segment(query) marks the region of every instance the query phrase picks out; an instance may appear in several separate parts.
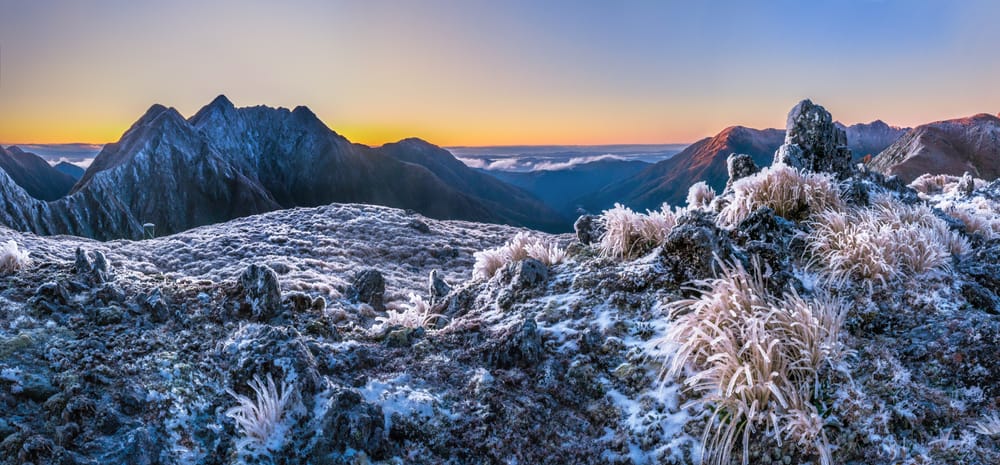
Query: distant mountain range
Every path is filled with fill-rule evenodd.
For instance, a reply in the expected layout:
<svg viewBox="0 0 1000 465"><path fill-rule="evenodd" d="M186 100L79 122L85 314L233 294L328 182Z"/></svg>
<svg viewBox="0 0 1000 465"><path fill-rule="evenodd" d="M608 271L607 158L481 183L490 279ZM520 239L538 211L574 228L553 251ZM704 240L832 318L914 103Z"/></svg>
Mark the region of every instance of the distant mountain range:
<svg viewBox="0 0 1000 465"><path fill-rule="evenodd" d="M918 126L899 139L875 158L872 163L873 168L887 174L897 175L908 182L925 173L960 175L968 172L976 177L990 180L1000 178L1000 115L979 114L971 117L936 122Z"/></svg>
<svg viewBox="0 0 1000 465"><path fill-rule="evenodd" d="M628 178L622 179L586 196L581 197L576 203L593 212L608 208L617 202L639 210L656 209L664 202L674 205L683 205L690 185L703 180L717 191L721 191L728 178L726 159L731 153L742 153L750 155L758 166L770 165L777 148L784 142L785 131L777 129L754 129L741 126L733 126L725 129L713 137L702 139L671 158L652 165ZM908 130L892 127L879 120L871 123L848 126L838 125L847 132L848 146L857 158L879 152Z"/></svg>
<svg viewBox="0 0 1000 465"><path fill-rule="evenodd" d="M664 202L681 206L691 185L701 180L720 191L728 179L726 159L731 153L746 153L760 166L770 164L785 135L783 130L732 126L673 155L670 146L620 146L621 151L656 154L661 161L652 164L617 155L571 151L561 160L565 147L545 148L532 156L534 171L498 169L497 163L511 157L506 152L491 158L489 150L465 148L464 154L477 162L490 161L489 169L473 169L448 151L419 139L407 139L375 148L352 143L323 124L308 108L237 107L222 95L187 120L172 108L154 104L118 141L104 147L86 170L64 161L53 167L42 158L15 147L0 148L0 224L40 234L68 234L103 239L140 237L144 223L154 223L158 234L169 234L198 226L279 209L342 203L366 203L413 210L430 217L516 225L552 232L568 231L580 211L598 212L619 202L638 210L658 208ZM893 127L881 121L847 126L838 123L856 160L875 153L871 167L910 180L926 172L959 175L967 171L987 180L1000 177L1000 118L984 114L966 118L937 122L910 129Z"/></svg>
<svg viewBox="0 0 1000 465"><path fill-rule="evenodd" d="M512 224L550 231L566 231L569 221L528 194L490 179L459 163L444 150L409 156L404 152L412 146L424 151L430 144L417 144L411 141L376 149L351 142L329 129L305 106L293 110L258 107L237 109L222 95L187 120L173 109L154 104L116 143L106 145L67 196L51 203L36 199L7 174L0 174L0 221L12 228L44 234L69 234L104 239L140 237L143 223L154 223L158 233L169 234L202 225L283 208L341 203L365 203L412 209L430 217ZM447 181L437 175L445 165L453 170ZM454 185L457 178L481 181ZM409 163L406 159L419 160L423 163ZM474 183L476 189L464 192Z"/></svg>
<svg viewBox="0 0 1000 465"><path fill-rule="evenodd" d="M606 159L587 163L574 165L564 169L554 170L540 170L528 172L518 172L494 170L486 171L491 175L503 181L526 190L566 217L575 218L583 206L578 200L583 197L621 180L626 179L649 167L650 163L634 160Z"/></svg>
<svg viewBox="0 0 1000 465"><path fill-rule="evenodd" d="M32 197L43 200L55 200L66 195L77 181L72 176L54 168L42 158L32 153L26 152L15 146L6 148L0 147L0 167L15 183L24 188Z"/></svg>

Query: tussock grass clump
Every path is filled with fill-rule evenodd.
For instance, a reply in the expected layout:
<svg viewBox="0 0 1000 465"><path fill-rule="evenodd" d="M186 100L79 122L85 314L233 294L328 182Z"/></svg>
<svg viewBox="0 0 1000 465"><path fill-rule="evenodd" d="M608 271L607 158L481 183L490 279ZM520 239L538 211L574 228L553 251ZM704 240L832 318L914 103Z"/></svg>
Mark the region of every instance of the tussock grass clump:
<svg viewBox="0 0 1000 465"><path fill-rule="evenodd" d="M649 211L645 214L635 212L630 209L619 204L615 204L614 208L604 211L601 220L605 226L605 230L601 237L599 248L603 256L621 259L634 259L647 253L654 248L664 243L670 232L676 224L677 213L673 212L667 204L663 204L659 211Z"/></svg>
<svg viewBox="0 0 1000 465"><path fill-rule="evenodd" d="M475 262L473 270L473 279L488 279L495 275L498 270L508 263L519 261L529 257L538 260L546 266L551 266L561 263L566 260L567 256L566 250L554 243L549 242L539 237L530 235L524 232L519 232L512 239L502 246L474 253Z"/></svg>
<svg viewBox="0 0 1000 465"><path fill-rule="evenodd" d="M816 406L821 400L821 379L828 370L837 370L847 351L839 339L847 307L840 301L829 296L808 300L791 291L780 299L769 294L759 271L748 273L739 263L732 265L721 264L721 277L697 283L703 288L699 297L668 304L674 322L662 340L677 349L664 368L666 377L673 378L690 368L693 373L684 380L685 388L701 397L688 404L710 407L712 412L702 436L705 464L729 464L737 443L742 444L743 465L749 462L750 435L760 430L780 443L786 439L819 454L823 465L832 463L824 431L824 419Z"/></svg>
<svg viewBox="0 0 1000 465"><path fill-rule="evenodd" d="M11 239L0 245L0 275L13 274L30 266L31 262L28 251L24 251L20 250L16 242Z"/></svg>
<svg viewBox="0 0 1000 465"><path fill-rule="evenodd" d="M686 198L687 208L703 209L708 208L717 195L715 191L704 181L700 181L690 187Z"/></svg>
<svg viewBox="0 0 1000 465"><path fill-rule="evenodd" d="M981 197L975 197L971 201L959 204L953 205L946 209L945 213L961 221L965 226L968 234L979 234L988 240L1000 237L1000 204Z"/></svg>
<svg viewBox="0 0 1000 465"><path fill-rule="evenodd" d="M398 309L387 308L387 316L383 317L376 317L377 325L380 328L386 328L394 326L400 326L409 328L430 327L443 320L447 320L446 316L431 312L432 306L418 294L411 293L409 296L409 304L400 305Z"/></svg>
<svg viewBox="0 0 1000 465"><path fill-rule="evenodd" d="M283 438L280 430L280 426L293 393L292 387L283 381L279 390L271 375L267 374L266 385L257 375L247 384L255 394L253 399L228 389L228 393L237 400L238 405L227 410L224 414L234 420L242 436L239 443L242 447L247 447L252 453L267 455L279 449Z"/></svg>
<svg viewBox="0 0 1000 465"><path fill-rule="evenodd" d="M905 205L888 196L881 196L874 200L871 207L845 211L829 210L816 215L807 239L814 264L818 264L828 279L836 285L843 285L850 280L862 281L870 286L876 283L883 285L897 278L916 275L935 270L949 270L952 256L967 253L970 247L968 241L957 232L949 230L948 225L929 208L923 205Z"/></svg>
<svg viewBox="0 0 1000 465"><path fill-rule="evenodd" d="M765 168L756 174L737 180L732 186L734 196L731 202L719 214L719 224L728 227L735 226L758 208L769 207L778 215L790 220L805 220L809 215L831 209L840 211L844 206L838 185L832 174L804 172L782 164Z"/></svg>
<svg viewBox="0 0 1000 465"><path fill-rule="evenodd" d="M927 173L920 176L910 183L909 187L915 190L919 193L930 195L941 193L950 185L957 183L960 178L956 176L943 174L931 174Z"/></svg>

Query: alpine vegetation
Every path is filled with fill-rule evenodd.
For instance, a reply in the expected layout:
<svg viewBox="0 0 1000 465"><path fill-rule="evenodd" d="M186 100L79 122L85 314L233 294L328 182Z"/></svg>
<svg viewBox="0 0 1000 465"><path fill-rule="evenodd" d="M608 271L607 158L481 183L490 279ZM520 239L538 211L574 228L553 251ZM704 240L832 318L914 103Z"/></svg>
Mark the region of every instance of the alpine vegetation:
<svg viewBox="0 0 1000 465"><path fill-rule="evenodd" d="M618 203L612 208L603 212L601 219L604 226L604 232L601 237L599 245L602 256L625 260L633 259L644 255L664 242L677 221L677 213L671 210L668 204L664 204L659 211L649 211L645 214L637 213Z"/></svg>
<svg viewBox="0 0 1000 465"><path fill-rule="evenodd" d="M687 208L703 209L708 208L717 195L714 189L713 189L703 180L692 185L689 189L686 200Z"/></svg>
<svg viewBox="0 0 1000 465"><path fill-rule="evenodd" d="M375 318L378 323L376 329L385 329L397 326L412 328L429 327L443 321L448 321L446 316L432 312L430 303L415 293L409 294L409 304L404 304L398 305L399 309L389 308L386 309L387 316L383 317L379 316Z"/></svg>
<svg viewBox="0 0 1000 465"><path fill-rule="evenodd" d="M567 259L566 250L557 244L529 234L525 232L519 232L505 244L498 247L474 253L475 261L473 272L474 279L489 279L506 264L515 263L526 258L536 259L546 266L551 266L561 263Z"/></svg>
<svg viewBox="0 0 1000 465"><path fill-rule="evenodd" d="M29 252L20 250L16 242L12 240L8 240L7 242L0 244L0 275L10 274L15 273L31 265L31 260L29 256Z"/></svg>
<svg viewBox="0 0 1000 465"><path fill-rule="evenodd" d="M266 377L266 384L256 375L248 384L255 396L253 399L228 389L229 394L237 400L238 405L227 410L225 414L234 420L242 436L239 442L251 455L268 455L272 452L280 449L284 440L281 430L281 426L288 405L293 393L292 387L283 381L279 390L276 385L270 373Z"/></svg>
<svg viewBox="0 0 1000 465"><path fill-rule="evenodd" d="M916 275L934 270L948 270L952 257L969 252L968 240L952 230L927 207L922 205L906 205L887 196L880 196L871 206L842 210L827 210L815 216L811 223L812 229L807 236L808 248L820 270L834 285L843 285L852 280L871 286L875 284L883 285L896 278Z"/></svg>
<svg viewBox="0 0 1000 465"><path fill-rule="evenodd" d="M768 207L774 210L778 215L790 220L803 220L811 214L831 209L838 210L844 207L839 188L833 175L828 173L817 173L809 172L782 164L777 164L765 168L756 174L737 180L732 186L734 196L731 202L719 213L719 223L725 226L734 226L759 208Z"/></svg>
<svg viewBox="0 0 1000 465"><path fill-rule="evenodd" d="M832 464L824 428L825 420L816 406L831 394L824 390L822 380L838 369L847 351L840 338L847 307L832 297L806 299L792 291L779 298L768 293L760 271L755 267L749 272L739 263L729 265L721 263L721 277L697 282L701 293L695 298L671 302L667 306L673 321L661 343L677 348L665 365L665 375L668 380L687 374L683 381L685 388L697 397L688 404L706 406L711 413L702 435L705 462L720 465L732 463L732 452L740 444L743 465L749 463L751 437L760 432L780 443L786 439L817 453L824 465Z"/></svg>

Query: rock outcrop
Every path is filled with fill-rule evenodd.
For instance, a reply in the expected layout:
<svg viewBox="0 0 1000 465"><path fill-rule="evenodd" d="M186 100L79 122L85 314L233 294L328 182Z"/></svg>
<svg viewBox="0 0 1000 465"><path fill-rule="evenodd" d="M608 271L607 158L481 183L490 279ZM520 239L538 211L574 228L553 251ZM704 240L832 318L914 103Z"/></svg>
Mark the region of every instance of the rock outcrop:
<svg viewBox="0 0 1000 465"><path fill-rule="evenodd" d="M847 178L851 173L852 152L847 146L846 132L835 124L829 112L821 106L814 104L807 99L794 106L788 116L784 142L778 149L774 156L775 162L810 171L835 173L839 178Z"/></svg>

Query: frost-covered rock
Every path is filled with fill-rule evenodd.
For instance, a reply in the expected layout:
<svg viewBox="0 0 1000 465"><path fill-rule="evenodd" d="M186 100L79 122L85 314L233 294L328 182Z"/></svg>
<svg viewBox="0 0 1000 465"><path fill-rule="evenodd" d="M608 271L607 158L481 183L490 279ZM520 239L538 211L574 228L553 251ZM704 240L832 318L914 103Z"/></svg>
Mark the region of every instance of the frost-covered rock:
<svg viewBox="0 0 1000 465"><path fill-rule="evenodd" d="M822 106L816 105L807 99L794 106L788 116L784 143L775 154L774 162L810 171L835 173L839 178L847 178L851 173L852 152L847 146L847 139L844 131L835 125L830 114Z"/></svg>
<svg viewBox="0 0 1000 465"><path fill-rule="evenodd" d="M240 301L240 312L248 313L257 321L267 321L278 315L281 309L281 292L277 275L274 270L266 265L251 264L241 275L239 281L242 291L242 297Z"/></svg>
<svg viewBox="0 0 1000 465"><path fill-rule="evenodd" d="M451 291L451 286L447 283L438 270L432 270L428 279L428 292L430 296L430 300L431 304L436 304L446 297Z"/></svg>
<svg viewBox="0 0 1000 465"><path fill-rule="evenodd" d="M377 310L384 311L384 297L386 289L384 277L380 271L376 269L365 269L358 272L355 276L351 287L348 291L348 298L353 301L369 304Z"/></svg>
<svg viewBox="0 0 1000 465"><path fill-rule="evenodd" d="M604 225L600 220L600 216L596 215L581 215L574 224L574 228L577 238L582 244L587 245L594 244L599 242L604 232Z"/></svg>
<svg viewBox="0 0 1000 465"><path fill-rule="evenodd" d="M760 169L749 154L733 153L727 157L726 162L728 177L724 192L730 192L733 183L741 179L757 173Z"/></svg>

